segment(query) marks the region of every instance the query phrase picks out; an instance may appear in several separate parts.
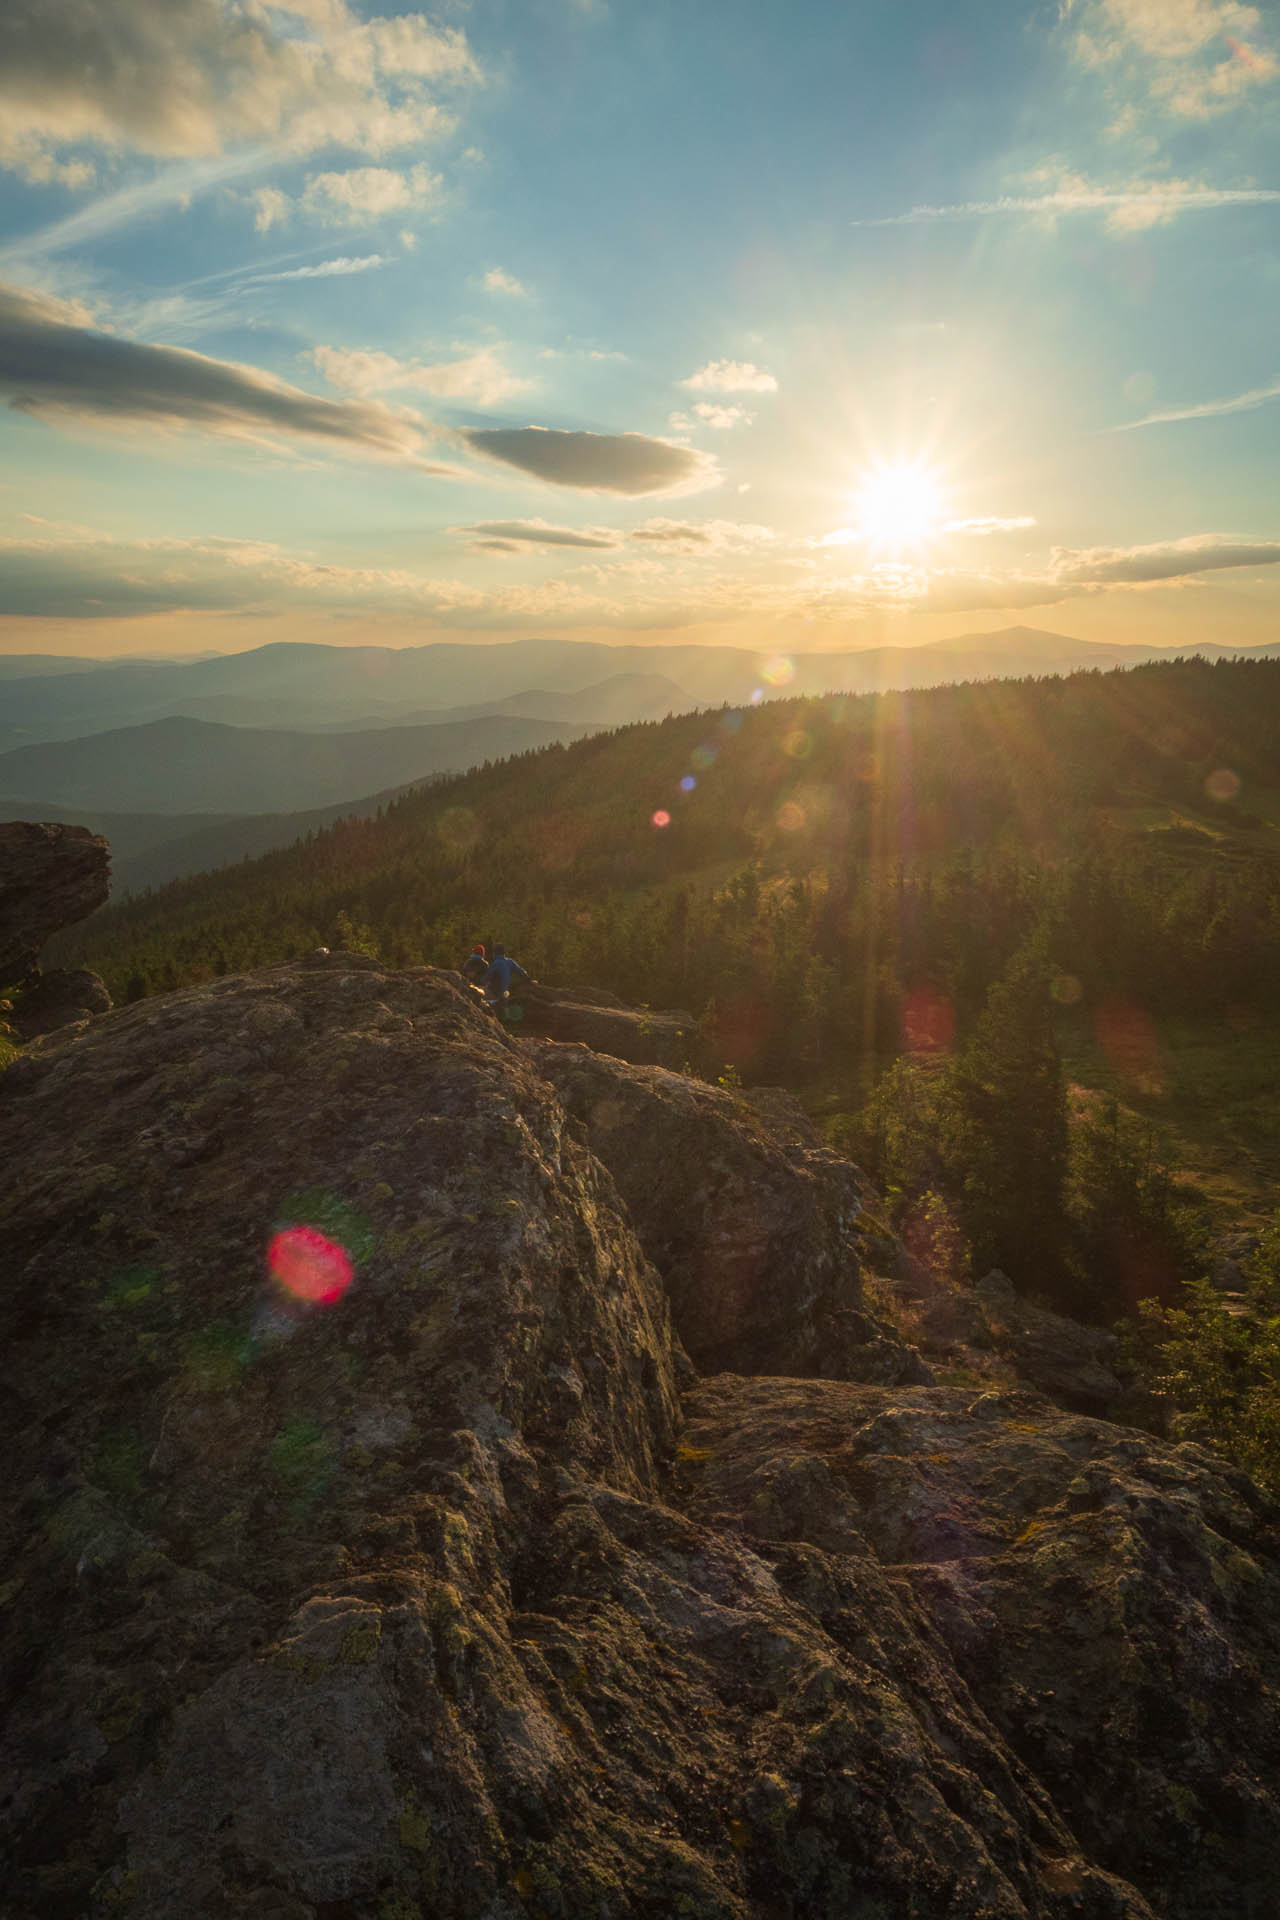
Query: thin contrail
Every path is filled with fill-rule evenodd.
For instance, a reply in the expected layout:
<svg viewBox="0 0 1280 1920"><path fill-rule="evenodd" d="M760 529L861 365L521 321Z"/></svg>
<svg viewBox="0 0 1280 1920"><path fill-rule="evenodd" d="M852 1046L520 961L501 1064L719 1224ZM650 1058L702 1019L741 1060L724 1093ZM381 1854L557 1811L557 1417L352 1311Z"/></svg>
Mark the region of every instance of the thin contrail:
<svg viewBox="0 0 1280 1920"><path fill-rule="evenodd" d="M1233 414L1252 410L1280 397L1280 380L1270 384L1224 400L1202 402L1183 407L1161 410L1134 421L1123 423L1103 431L1110 432L1125 432L1152 425Z"/></svg>
<svg viewBox="0 0 1280 1920"><path fill-rule="evenodd" d="M1280 202L1280 189L1259 188L1241 189L1194 188L1182 189L1156 186L1135 190L1074 189L1034 196L1003 196L996 199L944 205L918 205L907 212L878 218L854 220L852 226L881 227L929 221L1006 214L1055 212L1063 213L1144 208L1165 212L1196 211L1239 205L1262 205Z"/></svg>
<svg viewBox="0 0 1280 1920"><path fill-rule="evenodd" d="M152 209L184 201L199 192L259 169L269 156L259 149L215 160L192 163L173 168L145 182L118 190L35 232L11 241L0 250L0 268L58 252L121 228Z"/></svg>

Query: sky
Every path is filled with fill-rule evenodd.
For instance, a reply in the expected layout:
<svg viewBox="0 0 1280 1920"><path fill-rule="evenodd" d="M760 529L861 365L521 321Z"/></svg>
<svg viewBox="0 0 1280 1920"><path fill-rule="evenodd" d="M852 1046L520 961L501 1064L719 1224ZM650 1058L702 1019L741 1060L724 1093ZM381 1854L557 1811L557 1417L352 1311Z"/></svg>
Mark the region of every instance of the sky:
<svg viewBox="0 0 1280 1920"><path fill-rule="evenodd" d="M428 13L344 0L5 0L0 33L0 651L106 655L238 650L278 639L397 645L529 635L740 644L793 651L910 643L1023 624L1108 642L1257 644L1280 636L1280 8L1217 0L1053 0L1053 4L736 0L455 0Z"/></svg>

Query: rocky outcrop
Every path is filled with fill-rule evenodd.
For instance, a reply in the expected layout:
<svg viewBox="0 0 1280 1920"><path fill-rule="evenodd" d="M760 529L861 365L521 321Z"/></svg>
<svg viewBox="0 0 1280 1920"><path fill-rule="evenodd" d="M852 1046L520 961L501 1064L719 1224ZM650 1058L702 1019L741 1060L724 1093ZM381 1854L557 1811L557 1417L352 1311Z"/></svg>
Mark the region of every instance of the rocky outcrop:
<svg viewBox="0 0 1280 1920"><path fill-rule="evenodd" d="M1034 1393L735 1372L697 1379L671 1325L663 1276L698 1342L696 1243L622 1187L630 1141L672 1129L670 1166L650 1150L647 1180L714 1232L760 1187L770 1208L741 1237L742 1287L723 1239L701 1285L742 1305L744 1362L762 1369L781 1291L755 1253L795 1275L815 1331L826 1311L875 1314L857 1298L859 1176L816 1148L794 1110L561 1048L517 1044L443 976L336 954L139 1003L33 1045L0 1079L0 1131L25 1176L0 1199L0 1442L4 1445L0 1875L12 1920L272 1916L277 1920L809 1920L1155 1920L1260 1920L1272 1911L1280 1833L1280 1555L1274 1510L1205 1454L1059 1409ZM823 1247L816 1217L830 1202L849 1216Z"/></svg>
<svg viewBox="0 0 1280 1920"><path fill-rule="evenodd" d="M600 989L550 986L540 982L520 984L503 1019L508 1032L524 1037L579 1042L598 1052L638 1064L657 1064L679 1069L693 1052L697 1023L692 1015L680 1011L637 1008ZM451 973L448 977L464 987L463 976Z"/></svg>
<svg viewBox="0 0 1280 1920"><path fill-rule="evenodd" d="M54 932L87 916L106 902L109 890L110 854L106 840L78 826L13 822L0 824L0 986L21 984L37 969L40 949Z"/></svg>
<svg viewBox="0 0 1280 1920"><path fill-rule="evenodd" d="M994 1269L971 1287L955 1281L900 1253L888 1282L899 1323L934 1365L959 1367L992 1387L1030 1387L1070 1410L1104 1415L1123 1402L1128 1388L1118 1373L1119 1342L1115 1334L1104 1328L1083 1325L1035 1304L1017 1291L1006 1275Z"/></svg>
<svg viewBox="0 0 1280 1920"><path fill-rule="evenodd" d="M854 1167L822 1146L796 1103L775 1089L758 1096L713 1086L692 1077L597 1055L584 1045L531 1045L530 1054L586 1133L587 1142L613 1175L646 1252L662 1273L679 1335L698 1370L806 1374L887 1380L928 1380L927 1368L878 1315L865 1291L858 1227L864 1184Z"/></svg>
<svg viewBox="0 0 1280 1920"><path fill-rule="evenodd" d="M36 982L23 993L15 1019L15 1031L24 1041L83 1022L111 1009L112 1002L105 983L98 974L85 969L41 971Z"/></svg>

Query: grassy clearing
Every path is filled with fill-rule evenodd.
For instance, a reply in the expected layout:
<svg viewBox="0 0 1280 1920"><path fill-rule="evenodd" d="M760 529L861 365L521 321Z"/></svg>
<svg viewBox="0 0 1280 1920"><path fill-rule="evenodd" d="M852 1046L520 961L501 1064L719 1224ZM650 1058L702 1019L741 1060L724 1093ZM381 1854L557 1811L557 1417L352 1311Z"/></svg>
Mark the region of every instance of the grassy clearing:
<svg viewBox="0 0 1280 1920"><path fill-rule="evenodd" d="M1059 1035L1068 1079L1079 1088L1111 1095L1170 1139L1179 1161L1179 1182L1197 1190L1217 1222L1258 1226L1275 1211L1280 1185L1280 1018L1213 1027L1168 1020L1142 1029L1139 1043L1117 1046L1115 1039L1081 1017Z"/></svg>

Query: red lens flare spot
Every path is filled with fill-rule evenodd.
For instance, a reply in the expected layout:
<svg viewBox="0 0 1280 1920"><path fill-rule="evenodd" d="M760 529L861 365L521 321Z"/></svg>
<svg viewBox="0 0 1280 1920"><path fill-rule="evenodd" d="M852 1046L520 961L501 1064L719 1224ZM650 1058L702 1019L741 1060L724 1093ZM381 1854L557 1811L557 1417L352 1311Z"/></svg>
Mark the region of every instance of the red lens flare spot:
<svg viewBox="0 0 1280 1920"><path fill-rule="evenodd" d="M297 1300L319 1305L334 1304L344 1296L354 1278L352 1263L344 1248L313 1227L295 1226L278 1231L270 1242L267 1258L268 1270L272 1279Z"/></svg>
<svg viewBox="0 0 1280 1920"><path fill-rule="evenodd" d="M668 827L672 818L668 810L658 809L652 814L652 825L660 829Z"/></svg>
<svg viewBox="0 0 1280 1920"><path fill-rule="evenodd" d="M1147 1012L1135 1003L1113 997L1100 1006L1095 1017L1097 1038L1108 1063L1116 1074L1145 1091L1158 1091L1164 1083L1159 1044L1154 1025Z"/></svg>
<svg viewBox="0 0 1280 1920"><path fill-rule="evenodd" d="M949 1053L954 1045L956 1025L955 1007L949 997L927 986L915 989L907 994L902 1009L903 1042L907 1051L913 1053Z"/></svg>

